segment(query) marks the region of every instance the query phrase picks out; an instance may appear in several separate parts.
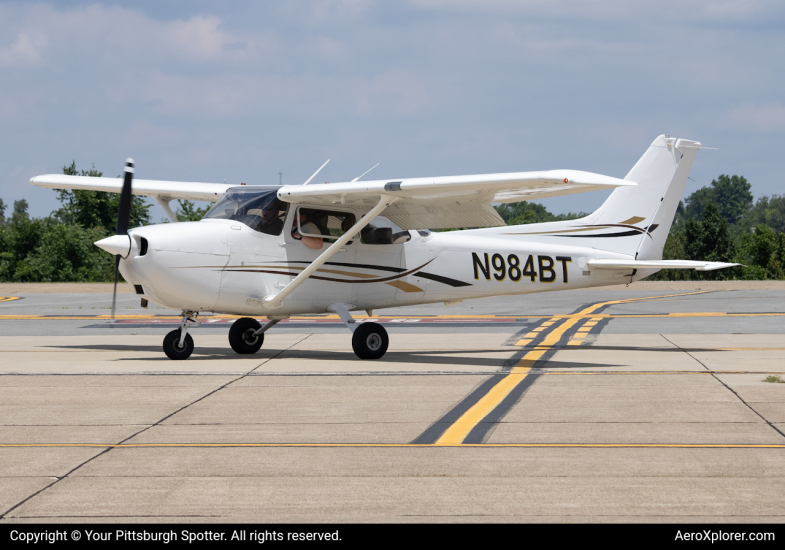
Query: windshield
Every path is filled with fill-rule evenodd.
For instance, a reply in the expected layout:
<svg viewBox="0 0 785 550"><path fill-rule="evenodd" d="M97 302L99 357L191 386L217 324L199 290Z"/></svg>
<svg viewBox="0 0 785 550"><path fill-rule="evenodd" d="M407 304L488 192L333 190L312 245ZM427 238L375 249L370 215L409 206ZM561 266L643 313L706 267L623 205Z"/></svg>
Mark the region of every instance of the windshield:
<svg viewBox="0 0 785 550"><path fill-rule="evenodd" d="M249 187L245 188L232 188L205 214L204 219L225 219L237 221L246 225L252 229L259 232L272 235L281 235L288 205L277 198L277 189Z"/></svg>

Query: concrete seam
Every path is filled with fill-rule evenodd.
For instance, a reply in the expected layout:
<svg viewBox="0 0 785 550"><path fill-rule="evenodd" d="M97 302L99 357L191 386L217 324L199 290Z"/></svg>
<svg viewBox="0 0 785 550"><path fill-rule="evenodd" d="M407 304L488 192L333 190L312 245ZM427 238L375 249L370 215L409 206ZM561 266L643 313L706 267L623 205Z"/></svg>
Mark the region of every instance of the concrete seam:
<svg viewBox="0 0 785 550"><path fill-rule="evenodd" d="M667 341L681 350L707 370L709 371L711 376L732 393L746 406L781 436L785 438L785 434L748 403L735 391L731 388L718 377L715 372L712 372L706 365L685 349L671 341L668 338L661 334L660 336Z"/></svg>
<svg viewBox="0 0 785 550"><path fill-rule="evenodd" d="M147 426L141 430L121 440L118 444L122 444L142 433L158 425L162 422L189 407L199 402L232 384L248 376L255 370L276 358L296 345L308 338L310 333L303 338L294 343L286 349L281 350L276 354L263 361L258 365L249 371L202 396L190 403L165 416L153 424ZM7 515L46 490L68 477L73 473L85 465L115 448L116 447L107 447L107 448L78 465L64 475L59 477L51 483L38 491L27 497L1 514L0 515L0 520L6 519Z"/></svg>

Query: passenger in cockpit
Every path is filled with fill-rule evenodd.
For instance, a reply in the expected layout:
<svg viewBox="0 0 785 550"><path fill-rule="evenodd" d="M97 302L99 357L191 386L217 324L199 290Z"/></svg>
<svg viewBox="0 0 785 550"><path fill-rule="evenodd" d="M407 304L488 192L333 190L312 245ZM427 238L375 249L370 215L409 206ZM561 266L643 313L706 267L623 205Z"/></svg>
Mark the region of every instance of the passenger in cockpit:
<svg viewBox="0 0 785 550"><path fill-rule="evenodd" d="M310 248L317 250L321 249L323 246L323 239L316 237L304 236L299 233L298 224L295 222L292 229L292 236L294 239L301 240L304 244ZM315 223L307 220L307 212L304 208L299 211L299 225L303 232L309 234L318 234L322 233Z"/></svg>

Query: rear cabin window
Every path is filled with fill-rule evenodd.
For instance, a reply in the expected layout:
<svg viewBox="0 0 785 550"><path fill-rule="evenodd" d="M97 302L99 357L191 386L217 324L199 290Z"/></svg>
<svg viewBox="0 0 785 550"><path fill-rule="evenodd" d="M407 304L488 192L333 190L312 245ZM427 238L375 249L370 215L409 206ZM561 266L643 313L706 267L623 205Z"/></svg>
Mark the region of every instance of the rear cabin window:
<svg viewBox="0 0 785 550"><path fill-rule="evenodd" d="M411 240L411 236L408 231L402 229L390 220L382 216L377 216L374 220L361 231L361 242L364 244L376 245L395 244L405 243Z"/></svg>

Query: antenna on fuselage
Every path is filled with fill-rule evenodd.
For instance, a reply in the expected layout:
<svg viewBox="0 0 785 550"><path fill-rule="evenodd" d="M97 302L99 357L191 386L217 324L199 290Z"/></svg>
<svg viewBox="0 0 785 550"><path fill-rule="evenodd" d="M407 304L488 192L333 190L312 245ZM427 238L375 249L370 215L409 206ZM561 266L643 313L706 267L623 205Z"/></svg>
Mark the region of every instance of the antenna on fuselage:
<svg viewBox="0 0 785 550"><path fill-rule="evenodd" d="M330 162L330 159L328 159L310 178L302 185L306 185L311 182L311 181L326 165L326 164Z"/></svg>
<svg viewBox="0 0 785 550"><path fill-rule="evenodd" d="M351 182L355 182L367 174L379 165L381 163L378 163L365 172L363 174L352 180L351 181Z"/></svg>

